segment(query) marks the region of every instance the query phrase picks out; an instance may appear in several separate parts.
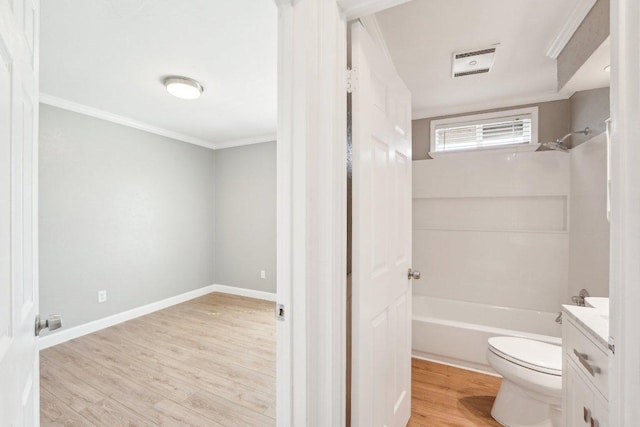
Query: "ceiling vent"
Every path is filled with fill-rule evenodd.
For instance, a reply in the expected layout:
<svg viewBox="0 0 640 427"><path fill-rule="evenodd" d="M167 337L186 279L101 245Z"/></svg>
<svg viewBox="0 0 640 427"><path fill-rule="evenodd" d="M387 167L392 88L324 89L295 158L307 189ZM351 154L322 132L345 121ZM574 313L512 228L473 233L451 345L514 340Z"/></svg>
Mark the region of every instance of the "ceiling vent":
<svg viewBox="0 0 640 427"><path fill-rule="evenodd" d="M452 68L452 75L454 78L491 72L495 57L496 46L487 48L467 52L455 53L453 55Z"/></svg>

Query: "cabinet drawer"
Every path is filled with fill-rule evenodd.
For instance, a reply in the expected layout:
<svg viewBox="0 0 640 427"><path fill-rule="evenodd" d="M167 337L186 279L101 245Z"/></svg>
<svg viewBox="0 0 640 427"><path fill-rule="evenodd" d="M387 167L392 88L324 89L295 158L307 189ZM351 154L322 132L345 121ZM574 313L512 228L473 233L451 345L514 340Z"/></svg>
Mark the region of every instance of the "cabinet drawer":
<svg viewBox="0 0 640 427"><path fill-rule="evenodd" d="M579 370L587 377L604 397L608 400L608 357L607 353L580 331L576 325L569 321L567 327L564 348L568 358L574 361Z"/></svg>

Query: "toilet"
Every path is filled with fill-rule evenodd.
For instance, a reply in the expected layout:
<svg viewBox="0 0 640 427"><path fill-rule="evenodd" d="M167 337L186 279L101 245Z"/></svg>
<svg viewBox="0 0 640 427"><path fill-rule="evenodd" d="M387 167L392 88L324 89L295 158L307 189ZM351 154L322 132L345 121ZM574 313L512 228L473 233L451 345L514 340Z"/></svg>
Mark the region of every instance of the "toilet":
<svg viewBox="0 0 640 427"><path fill-rule="evenodd" d="M502 384L493 406L491 414L496 421L507 427L561 427L562 361L562 350L561 346L524 338L512 337L493 337L488 340L488 361L492 368L503 377Z"/></svg>

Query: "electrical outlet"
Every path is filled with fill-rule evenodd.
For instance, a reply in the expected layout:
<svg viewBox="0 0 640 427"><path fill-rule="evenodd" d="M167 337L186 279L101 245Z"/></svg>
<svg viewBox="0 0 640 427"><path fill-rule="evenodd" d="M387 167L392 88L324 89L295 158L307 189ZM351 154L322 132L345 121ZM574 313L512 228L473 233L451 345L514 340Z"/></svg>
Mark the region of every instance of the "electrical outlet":
<svg viewBox="0 0 640 427"><path fill-rule="evenodd" d="M266 277L266 272L265 270L261 270L260 275L261 279L265 279Z"/></svg>
<svg viewBox="0 0 640 427"><path fill-rule="evenodd" d="M107 291L105 290L101 290L99 291L98 292L98 303L103 303L107 301Z"/></svg>

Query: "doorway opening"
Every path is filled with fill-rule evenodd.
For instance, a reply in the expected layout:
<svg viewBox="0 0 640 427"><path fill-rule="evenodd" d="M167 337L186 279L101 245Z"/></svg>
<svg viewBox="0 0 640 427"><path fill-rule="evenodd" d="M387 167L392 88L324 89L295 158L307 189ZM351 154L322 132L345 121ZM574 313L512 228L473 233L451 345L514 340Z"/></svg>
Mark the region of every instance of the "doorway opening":
<svg viewBox="0 0 640 427"><path fill-rule="evenodd" d="M401 232L388 233L398 222L399 201L375 204L384 198L384 185L393 186L401 177L394 163L400 151L382 154L394 136L403 134L412 142L409 203L411 314L409 321L413 404L410 425L436 420L497 426L505 413L496 403L504 370L488 358L491 337L525 337L550 354L547 368L561 376L562 366L560 311L579 300L585 287L592 296L609 297L608 153L609 85L609 4L593 1L571 28L576 5L572 2L544 6L519 4L508 12L501 2L434 2L415 0L360 19L354 26L361 28L376 52L363 63L351 62L353 90L348 99L351 121L348 156L353 177L348 200L354 213L348 219L353 259L353 291L348 290L348 300L354 312L359 304L372 309L365 321L354 314L350 335L365 334L365 325L384 326L381 333L365 335L367 343L351 338L352 354L387 354L374 345L391 339L398 348L403 336L388 325L394 310L373 308L365 299L377 277L393 270L386 257L400 265L404 257L392 255ZM400 395L388 389L380 396L362 380L363 357L353 356L351 363L350 419L353 426L368 420L391 422L401 411ZM402 124L402 105L380 63L389 63L412 95L409 131ZM536 412L537 422L560 423L561 381L554 382L554 401ZM598 29L582 61L568 65L586 26ZM377 364L372 355L373 372L381 371L378 384L393 385L401 363ZM363 251L376 268L356 264ZM398 274L385 284L396 289L402 283ZM357 174L364 170L377 184L368 183ZM390 126L388 132L375 127L386 120ZM351 59L359 54L352 36ZM359 397L366 388L375 396ZM369 173L367 161L377 165ZM415 280L414 271L422 273L421 280ZM366 208L357 207L368 196Z"/></svg>

